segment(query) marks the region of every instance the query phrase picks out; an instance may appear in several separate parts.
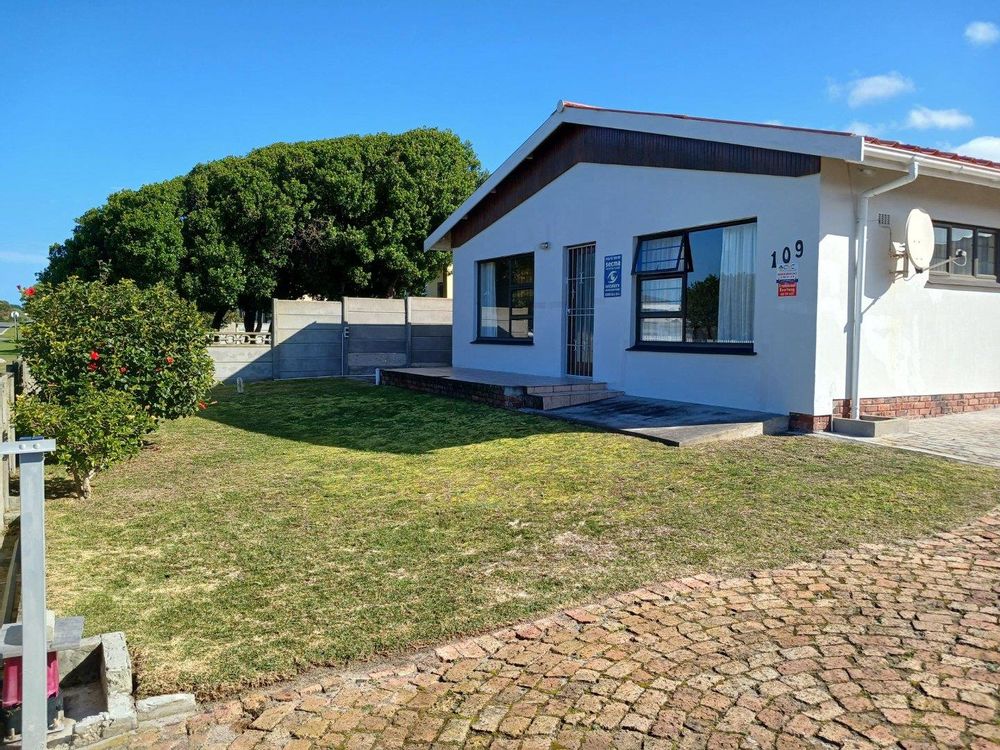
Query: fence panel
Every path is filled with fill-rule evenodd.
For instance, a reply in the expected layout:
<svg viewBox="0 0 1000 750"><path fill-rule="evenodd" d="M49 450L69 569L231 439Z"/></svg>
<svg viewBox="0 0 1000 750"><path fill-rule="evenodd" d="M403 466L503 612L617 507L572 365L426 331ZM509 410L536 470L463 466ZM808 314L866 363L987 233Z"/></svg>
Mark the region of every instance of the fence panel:
<svg viewBox="0 0 1000 750"><path fill-rule="evenodd" d="M270 346L246 341L241 336L256 340L267 334L217 334L209 349L215 362L217 380L232 381L237 377L249 380L319 377L372 377L376 368L416 366L446 366L451 364L452 300L436 298L380 299L347 297L340 301L274 300Z"/></svg>

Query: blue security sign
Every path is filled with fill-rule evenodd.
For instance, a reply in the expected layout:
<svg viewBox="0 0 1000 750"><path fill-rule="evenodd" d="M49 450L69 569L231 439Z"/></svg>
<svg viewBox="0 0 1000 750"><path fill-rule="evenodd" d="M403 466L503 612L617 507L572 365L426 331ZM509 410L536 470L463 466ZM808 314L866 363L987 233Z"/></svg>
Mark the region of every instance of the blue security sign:
<svg viewBox="0 0 1000 750"><path fill-rule="evenodd" d="M606 256L604 260L604 297L620 297L622 286L622 254L616 254L618 255Z"/></svg>

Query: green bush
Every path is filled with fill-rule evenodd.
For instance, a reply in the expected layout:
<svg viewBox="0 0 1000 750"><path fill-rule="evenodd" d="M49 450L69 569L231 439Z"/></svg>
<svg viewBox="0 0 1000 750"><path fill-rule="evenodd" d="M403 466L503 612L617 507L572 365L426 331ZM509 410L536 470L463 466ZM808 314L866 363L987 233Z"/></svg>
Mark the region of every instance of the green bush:
<svg viewBox="0 0 1000 750"><path fill-rule="evenodd" d="M137 454L141 449L144 435L155 426L152 417L136 403L132 396L122 390L99 390L95 385L88 383L62 403L43 400L39 395L30 395L18 400L14 414L16 429L19 435L42 436L56 439L55 460L66 467L73 478L78 495L84 498L90 497L90 482L96 472L107 468L116 462Z"/></svg>
<svg viewBox="0 0 1000 750"><path fill-rule="evenodd" d="M41 401L68 404L90 387L125 392L155 420L179 418L195 412L214 380L212 363L207 350L207 328L195 306L161 284L142 289L129 279L111 284L70 279L56 286L41 284L23 291L25 317L31 320L22 329L22 354L37 385L36 394Z"/></svg>

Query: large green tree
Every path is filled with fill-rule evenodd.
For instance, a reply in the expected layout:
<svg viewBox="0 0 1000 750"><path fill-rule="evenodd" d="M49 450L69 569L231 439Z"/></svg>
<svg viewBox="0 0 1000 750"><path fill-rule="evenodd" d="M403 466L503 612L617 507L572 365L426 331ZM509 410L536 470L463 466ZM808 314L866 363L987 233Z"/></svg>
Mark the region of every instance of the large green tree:
<svg viewBox="0 0 1000 750"><path fill-rule="evenodd" d="M393 296L418 293L450 260L445 252L423 253L422 240L486 178L472 147L447 130L419 129L396 135L378 134L290 144L281 143L198 166L182 177L111 195L105 204L80 216L70 238L50 248L50 262L41 280L58 283L72 276L110 281L129 278L143 286L164 283L215 316L217 324L228 310L240 307L252 322L273 297Z"/></svg>

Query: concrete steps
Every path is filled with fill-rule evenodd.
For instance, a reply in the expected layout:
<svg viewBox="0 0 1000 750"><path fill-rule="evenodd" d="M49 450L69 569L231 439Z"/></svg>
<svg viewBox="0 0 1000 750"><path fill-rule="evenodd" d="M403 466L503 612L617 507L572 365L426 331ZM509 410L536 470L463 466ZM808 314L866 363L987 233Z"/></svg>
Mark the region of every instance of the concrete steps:
<svg viewBox="0 0 1000 750"><path fill-rule="evenodd" d="M622 391L611 391L607 389L607 383L582 382L570 385L546 386L533 386L525 388L525 407L540 410L549 410L581 405L616 397L622 395Z"/></svg>

